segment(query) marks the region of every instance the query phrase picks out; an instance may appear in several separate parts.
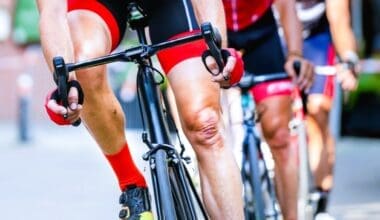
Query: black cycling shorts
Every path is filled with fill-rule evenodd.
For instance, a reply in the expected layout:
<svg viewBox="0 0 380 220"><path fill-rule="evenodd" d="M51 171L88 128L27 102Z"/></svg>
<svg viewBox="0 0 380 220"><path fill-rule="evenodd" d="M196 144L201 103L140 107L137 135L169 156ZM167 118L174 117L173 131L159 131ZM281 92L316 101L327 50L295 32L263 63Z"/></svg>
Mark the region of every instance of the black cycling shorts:
<svg viewBox="0 0 380 220"><path fill-rule="evenodd" d="M151 41L154 43L162 42L177 36L199 30L194 11L192 7L191 0L137 0L137 2L148 16L148 23ZM70 11L80 9L89 10L99 15L106 23L111 33L112 41L112 49L115 49L119 44L122 39L126 29L128 0L68 0L68 10ZM192 46L187 46L191 49L177 49L181 47L174 47L178 50L167 50L162 52L174 51L167 54L166 52L162 59L169 57L166 62L160 59L164 69L167 72L177 63L190 57L199 56L206 48L205 43L198 41L191 43Z"/></svg>
<svg viewBox="0 0 380 220"><path fill-rule="evenodd" d="M271 8L270 7L260 19L250 26L242 30L235 32L229 30L228 33L229 46L243 51L243 58L246 71L253 73L256 75L260 75L279 72L284 72L284 66L285 60L279 35L277 31L277 25Z"/></svg>
<svg viewBox="0 0 380 220"><path fill-rule="evenodd" d="M246 72L256 75L263 75L281 72L285 72L284 68L285 60L279 35L277 31L277 25L271 8L270 7L260 19L250 26L242 30L235 32L228 30L229 46L243 51L243 58ZM290 79L283 79L285 80L280 80L261 83L251 88L251 92L256 103L258 103L270 97L277 96L290 96L293 91L293 85Z"/></svg>

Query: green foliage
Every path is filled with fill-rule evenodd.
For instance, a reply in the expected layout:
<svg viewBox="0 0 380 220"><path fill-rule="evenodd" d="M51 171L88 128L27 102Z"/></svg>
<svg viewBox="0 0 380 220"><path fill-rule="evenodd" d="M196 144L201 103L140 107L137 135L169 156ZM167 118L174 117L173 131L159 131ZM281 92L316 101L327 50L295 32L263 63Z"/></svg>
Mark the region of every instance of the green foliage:
<svg viewBox="0 0 380 220"><path fill-rule="evenodd" d="M18 44L22 45L34 43L38 43L40 38L39 37L39 30L38 26L39 18L36 2L35 0L17 0L14 17L14 22L12 38Z"/></svg>

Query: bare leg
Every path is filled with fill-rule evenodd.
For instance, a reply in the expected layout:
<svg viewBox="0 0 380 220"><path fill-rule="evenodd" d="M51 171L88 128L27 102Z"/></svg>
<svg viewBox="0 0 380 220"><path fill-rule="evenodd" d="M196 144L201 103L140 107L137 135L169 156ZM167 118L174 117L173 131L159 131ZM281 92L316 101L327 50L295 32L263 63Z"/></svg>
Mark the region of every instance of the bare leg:
<svg viewBox="0 0 380 220"><path fill-rule="evenodd" d="M77 78L81 84L85 95L85 99L81 116L88 130L101 148L114 171L117 177L121 190L124 191L128 186L133 185L145 188L146 184L144 177L135 164L129 150L125 135L124 124L125 126L124 116L121 107L114 94L107 80L106 68L105 65L81 70L76 72ZM101 56L109 53L111 48L110 35L104 21L96 14L86 10L77 10L69 13L68 18L71 36L73 44L75 60L83 60Z"/></svg>
<svg viewBox="0 0 380 220"><path fill-rule="evenodd" d="M329 114L331 107L331 99L328 98L322 95L310 95L309 98L308 110L309 110L308 126L309 140L309 148L310 156L309 154L311 168L314 174L315 181L315 185L323 190L328 191L333 187L333 169L335 161L335 147L334 140L331 134L329 127Z"/></svg>
<svg viewBox="0 0 380 220"><path fill-rule="evenodd" d="M243 219L242 183L239 170L235 161L231 148L225 147L220 105L219 101L220 95L219 85L211 81L210 74L204 68L200 58L192 58L180 63L176 65L168 75L176 100L183 129L187 137L195 150L198 161L203 197L209 214L212 219Z"/></svg>
<svg viewBox="0 0 380 220"><path fill-rule="evenodd" d="M99 145L106 154L118 153L125 142L124 125L124 116L122 112L121 107L114 95L107 79L106 68L104 65L98 67L77 71L76 75L82 86L85 94L85 99L82 117L86 126ZM88 11L82 10L78 10L69 13L68 16L70 29L72 30L71 34L76 60L81 60L88 59L108 54L111 49L110 35L102 19L97 15Z"/></svg>
<svg viewBox="0 0 380 220"><path fill-rule="evenodd" d="M275 178L278 197L282 212L285 220L290 220L297 219L297 208L298 176L297 152L296 145L291 139L288 125L292 115L291 108L291 100L290 96L276 96L267 98L259 103L257 107L261 119L261 123L263 134L272 152L275 163Z"/></svg>

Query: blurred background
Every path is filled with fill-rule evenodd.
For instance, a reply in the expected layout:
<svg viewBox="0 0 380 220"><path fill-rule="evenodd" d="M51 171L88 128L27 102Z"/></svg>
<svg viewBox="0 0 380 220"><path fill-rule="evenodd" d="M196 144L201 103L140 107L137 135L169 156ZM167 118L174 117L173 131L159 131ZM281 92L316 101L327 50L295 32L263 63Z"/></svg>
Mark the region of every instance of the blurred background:
<svg viewBox="0 0 380 220"><path fill-rule="evenodd" d="M82 126L78 128L68 127L57 127L48 120L43 105L45 96L54 86L52 78L48 71L39 45L38 16L35 0L0 0L0 219L116 219L118 211L118 198L119 194L115 180L111 171L96 145ZM380 219L380 159L380 91L380 9L380 0L352 0L352 24L359 44L363 67L358 90L347 94L338 93L332 118L332 128L338 139L336 177L336 186L332 196L331 212L339 219ZM139 115L135 97L135 66L122 64L109 66L111 82L128 115ZM126 124L131 129L127 134L136 154L136 160L141 160L139 156L144 150L138 131L141 125L137 117L130 117ZM123 44L123 48L130 46L132 40ZM145 173L144 162L140 167Z"/></svg>

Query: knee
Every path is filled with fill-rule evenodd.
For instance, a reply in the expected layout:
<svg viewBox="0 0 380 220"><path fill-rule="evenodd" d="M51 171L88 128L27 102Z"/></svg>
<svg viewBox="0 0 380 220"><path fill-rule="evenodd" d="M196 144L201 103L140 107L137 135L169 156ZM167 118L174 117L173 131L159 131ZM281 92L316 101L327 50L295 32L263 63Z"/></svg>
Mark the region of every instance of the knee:
<svg viewBox="0 0 380 220"><path fill-rule="evenodd" d="M264 137L271 150L275 157L279 158L283 158L287 155L290 148L291 139L290 136L290 131L288 125L289 121L284 118L280 117L272 117L271 120L267 120L262 124L263 132Z"/></svg>
<svg viewBox="0 0 380 220"><path fill-rule="evenodd" d="M281 166L285 164L288 164L288 162L294 160L296 156L294 153L295 152L293 148L294 147L294 143L292 143L292 138L291 140L290 132L288 128L281 127L274 130L270 137L266 139L267 143L269 146L274 159L276 162L276 164L280 164Z"/></svg>
<svg viewBox="0 0 380 220"><path fill-rule="evenodd" d="M206 107L201 110L191 112L185 116L183 118L184 129L188 136L189 140L195 147L200 145L202 149L209 149L218 148L221 146L220 141L221 143L220 126L220 116L218 112L210 107Z"/></svg>
<svg viewBox="0 0 380 220"><path fill-rule="evenodd" d="M326 132L328 131L329 119L329 111L326 110L321 107L314 107L313 111L309 111L308 113L308 117L311 118L321 131L325 131Z"/></svg>
<svg viewBox="0 0 380 220"><path fill-rule="evenodd" d="M266 132L265 137L266 140L268 144L272 149L277 151L286 149L289 146L290 142L290 132L288 127L286 126L281 126L279 125L272 128L272 129Z"/></svg>
<svg viewBox="0 0 380 220"><path fill-rule="evenodd" d="M315 120L319 127L323 128L327 126L329 121L329 114L331 107L331 101L325 98L321 98L319 99L315 98L311 98L307 106L308 112L308 116L309 116Z"/></svg>
<svg viewBox="0 0 380 220"><path fill-rule="evenodd" d="M105 65L101 65L96 67L86 68L76 71L76 77L80 82L84 90L87 92L97 91L97 93L101 92L107 85L106 78L106 69ZM89 42L83 42L80 44L75 45L74 50L75 60L80 61L87 60L106 55L106 50L100 46L92 44Z"/></svg>

